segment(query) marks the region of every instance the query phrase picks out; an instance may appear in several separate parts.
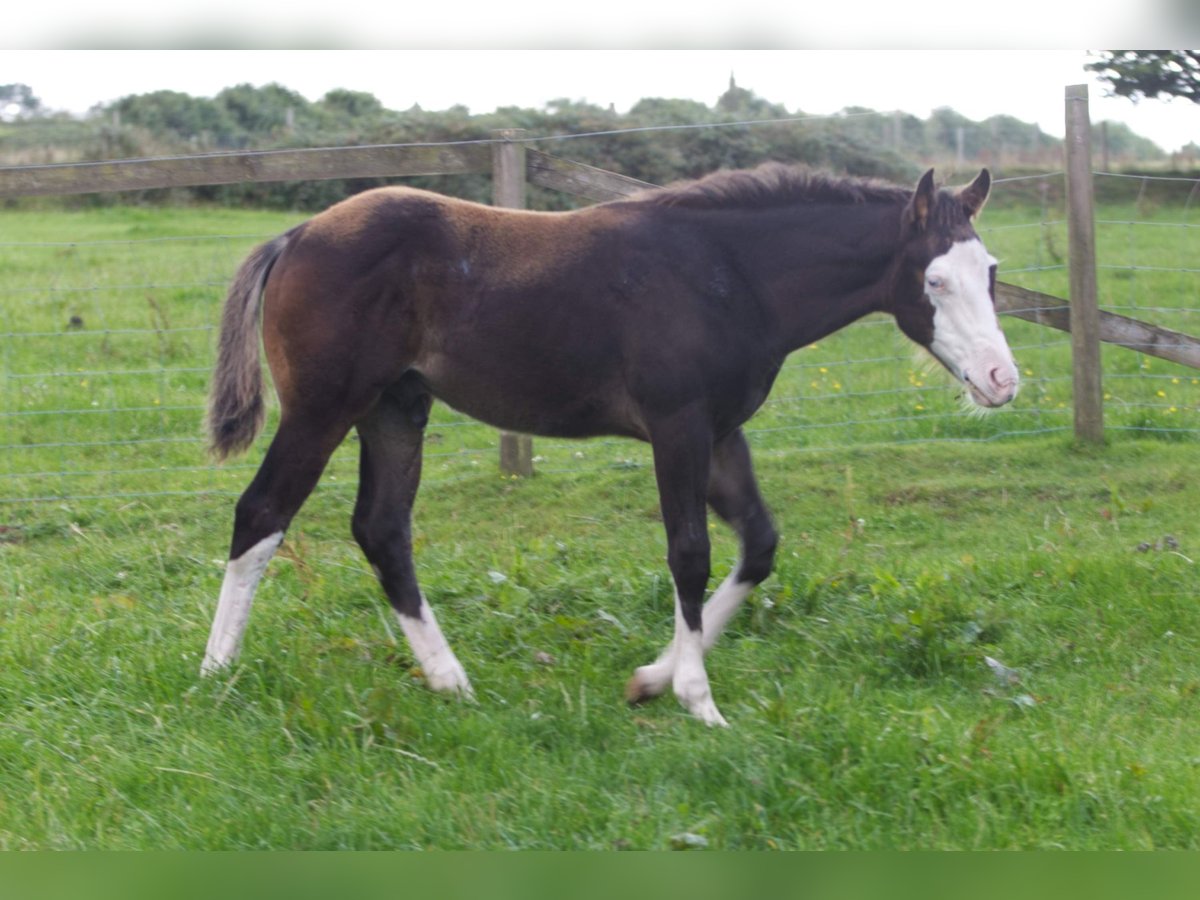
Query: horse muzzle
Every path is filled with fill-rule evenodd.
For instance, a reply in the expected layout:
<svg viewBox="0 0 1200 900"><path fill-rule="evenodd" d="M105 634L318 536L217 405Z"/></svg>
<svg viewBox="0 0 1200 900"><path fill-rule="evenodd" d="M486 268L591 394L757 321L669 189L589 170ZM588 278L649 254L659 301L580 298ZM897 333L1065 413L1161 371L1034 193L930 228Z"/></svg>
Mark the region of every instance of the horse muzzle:
<svg viewBox="0 0 1200 900"><path fill-rule="evenodd" d="M1010 402L1016 397L1019 387L1019 376L1015 366L1011 362L1001 364L985 364L973 370L963 370L961 380L966 387L968 395L973 403L983 408L997 408Z"/></svg>

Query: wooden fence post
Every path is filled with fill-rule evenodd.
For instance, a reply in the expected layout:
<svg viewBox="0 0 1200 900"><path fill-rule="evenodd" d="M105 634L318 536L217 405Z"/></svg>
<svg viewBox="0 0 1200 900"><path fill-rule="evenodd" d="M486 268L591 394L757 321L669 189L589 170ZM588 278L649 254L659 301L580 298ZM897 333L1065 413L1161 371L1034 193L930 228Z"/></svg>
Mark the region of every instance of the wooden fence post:
<svg viewBox="0 0 1200 900"><path fill-rule="evenodd" d="M493 205L520 209L525 207L526 181L526 159L525 144L520 140L524 133L524 129L504 129L496 132L497 142L493 144ZM533 475L533 461L532 440L530 436L501 431L500 440L500 469L505 474L526 477Z"/></svg>
<svg viewBox="0 0 1200 900"><path fill-rule="evenodd" d="M1101 373L1100 322L1097 294L1093 174L1092 170L1090 122L1087 85L1066 86L1066 138L1065 142L1069 243L1070 324L1073 365L1074 428L1077 440L1095 443L1103 441L1103 397Z"/></svg>

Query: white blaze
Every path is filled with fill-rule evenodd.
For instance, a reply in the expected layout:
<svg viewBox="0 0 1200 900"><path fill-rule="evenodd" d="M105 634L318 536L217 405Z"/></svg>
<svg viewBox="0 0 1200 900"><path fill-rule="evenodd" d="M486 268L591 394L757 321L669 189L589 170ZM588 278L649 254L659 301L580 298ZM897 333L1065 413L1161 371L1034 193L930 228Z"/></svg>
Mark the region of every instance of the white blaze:
<svg viewBox="0 0 1200 900"><path fill-rule="evenodd" d="M924 290L934 308L934 332L930 350L956 377L967 385L972 400L979 405L992 407L1003 405L1015 397L1019 378L1009 347L999 325L989 289L989 271L996 263L977 238L955 243L948 252L932 260L926 270Z"/></svg>

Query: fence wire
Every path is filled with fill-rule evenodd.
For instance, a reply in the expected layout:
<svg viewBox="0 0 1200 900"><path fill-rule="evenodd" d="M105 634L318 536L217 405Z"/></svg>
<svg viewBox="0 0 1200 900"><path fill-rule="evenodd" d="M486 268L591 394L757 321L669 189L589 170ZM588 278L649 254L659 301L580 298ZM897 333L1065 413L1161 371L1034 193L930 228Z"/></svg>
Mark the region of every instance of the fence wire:
<svg viewBox="0 0 1200 900"><path fill-rule="evenodd" d="M16 504L203 494L239 494L256 468L276 421L274 412L254 451L233 464L215 466L206 458L201 427L222 297L234 270L252 247L275 232L113 238L0 241L0 502ZM874 315L789 357L767 403L745 428L759 457L778 457L850 446L896 445L927 441L989 441L1071 430L1070 335L1009 317L1003 322L1024 378L1021 394L1009 408L986 415L970 415L947 378L900 336L890 318ZM1195 266L1199 224L1190 221L1192 180L1098 176L1096 188L1106 215L1096 222L1102 308L1187 333L1200 333L1200 271ZM978 229L1000 264L1000 279L1057 297L1067 296L1066 234L1061 172L998 181ZM1200 379L1195 371L1129 350L1107 346L1104 355L1106 427L1183 441L1200 437ZM438 404L427 433L425 463L427 485L498 471L496 433ZM627 439L536 440L536 469L543 474L651 466L648 448ZM358 478L353 436L334 457L322 481L323 489L351 494ZM84 225L64 216L64 228ZM154 230L150 220L130 230Z"/></svg>

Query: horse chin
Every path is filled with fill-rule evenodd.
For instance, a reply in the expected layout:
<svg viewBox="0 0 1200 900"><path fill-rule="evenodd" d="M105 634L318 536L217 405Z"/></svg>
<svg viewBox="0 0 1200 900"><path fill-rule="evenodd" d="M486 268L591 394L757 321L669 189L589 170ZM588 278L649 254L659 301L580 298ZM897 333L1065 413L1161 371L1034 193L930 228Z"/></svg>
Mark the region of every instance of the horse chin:
<svg viewBox="0 0 1200 900"><path fill-rule="evenodd" d="M995 401L988 397L973 384L969 381L962 381L966 388L966 395L972 405L978 409L982 410L987 409L993 409L1003 404Z"/></svg>
<svg viewBox="0 0 1200 900"><path fill-rule="evenodd" d="M962 382L966 388L966 395L969 399L971 404L978 409L987 410L998 408L1007 404L1016 396L1015 388L1002 395L992 396L986 393L969 380L963 378Z"/></svg>

